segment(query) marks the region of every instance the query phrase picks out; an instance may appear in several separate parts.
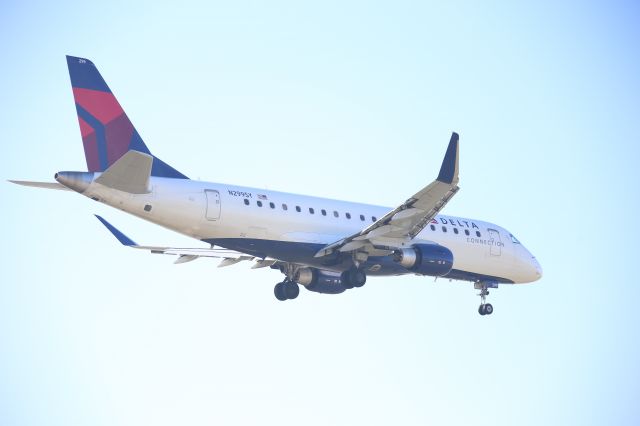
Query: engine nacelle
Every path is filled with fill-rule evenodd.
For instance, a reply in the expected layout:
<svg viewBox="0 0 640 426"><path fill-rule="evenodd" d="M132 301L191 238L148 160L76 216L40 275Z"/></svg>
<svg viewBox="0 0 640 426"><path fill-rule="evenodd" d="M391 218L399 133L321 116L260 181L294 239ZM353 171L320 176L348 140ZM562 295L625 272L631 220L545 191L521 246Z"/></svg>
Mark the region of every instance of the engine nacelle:
<svg viewBox="0 0 640 426"><path fill-rule="evenodd" d="M320 293L329 294L338 294L343 292L347 289L342 284L342 274L338 272L324 271L313 268L300 268L296 274L295 281L304 286L307 290Z"/></svg>
<svg viewBox="0 0 640 426"><path fill-rule="evenodd" d="M453 266L453 255L451 251L444 246L433 244L418 244L408 248L399 249L394 252L394 261L409 270L418 274L433 276L443 276L449 273Z"/></svg>

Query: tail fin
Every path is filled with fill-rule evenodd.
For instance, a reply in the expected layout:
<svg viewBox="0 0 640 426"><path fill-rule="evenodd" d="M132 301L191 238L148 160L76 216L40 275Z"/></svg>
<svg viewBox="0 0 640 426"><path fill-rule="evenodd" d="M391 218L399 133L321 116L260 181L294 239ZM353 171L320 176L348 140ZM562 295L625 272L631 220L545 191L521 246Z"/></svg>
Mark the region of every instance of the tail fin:
<svg viewBox="0 0 640 426"><path fill-rule="evenodd" d="M87 164L88 172L103 172L130 150L136 150L153 156L147 147L93 63L87 59L67 56L67 61ZM153 176L188 179L186 176L154 156L151 174Z"/></svg>

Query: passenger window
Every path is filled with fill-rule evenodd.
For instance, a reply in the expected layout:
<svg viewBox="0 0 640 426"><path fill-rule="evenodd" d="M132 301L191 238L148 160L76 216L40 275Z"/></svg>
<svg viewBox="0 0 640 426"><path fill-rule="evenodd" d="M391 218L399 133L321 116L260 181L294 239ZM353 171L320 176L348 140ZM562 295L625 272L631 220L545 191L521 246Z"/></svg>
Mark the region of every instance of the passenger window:
<svg viewBox="0 0 640 426"><path fill-rule="evenodd" d="M465 229L465 231L464 229L465 235L469 236L470 234L469 230Z"/></svg>
<svg viewBox="0 0 640 426"><path fill-rule="evenodd" d="M377 220L378 219L374 216L372 216L372 222L376 222Z"/></svg>
<svg viewBox="0 0 640 426"><path fill-rule="evenodd" d="M325 216L327 215L325 214L327 214L325 209L322 209L321 212L322 215Z"/></svg>
<svg viewBox="0 0 640 426"><path fill-rule="evenodd" d="M288 208L287 204L282 203L284 204L282 204L282 209L286 211L288 210Z"/></svg>
<svg viewBox="0 0 640 426"><path fill-rule="evenodd" d="M430 225L430 229L433 231L437 230L436 229L435 225L431 224L433 225Z"/></svg>
<svg viewBox="0 0 640 426"><path fill-rule="evenodd" d="M301 210L300 206L296 206L296 210L297 212L301 212Z"/></svg>
<svg viewBox="0 0 640 426"><path fill-rule="evenodd" d="M263 202L258 200L257 203L258 207L262 207L263 204L261 203Z"/></svg>
<svg viewBox="0 0 640 426"><path fill-rule="evenodd" d="M360 216L360 220L363 221L365 221L365 216L361 214Z"/></svg>
<svg viewBox="0 0 640 426"><path fill-rule="evenodd" d="M313 208L309 208L309 212L310 214L314 214L314 209Z"/></svg>
<svg viewBox="0 0 640 426"><path fill-rule="evenodd" d="M347 219L351 219L351 214L347 212L345 215Z"/></svg>
<svg viewBox="0 0 640 426"><path fill-rule="evenodd" d="M477 237L481 237L481 233L478 231L476 231L476 233Z"/></svg>
<svg viewBox="0 0 640 426"><path fill-rule="evenodd" d="M459 232L457 228L453 228L454 234L458 234Z"/></svg>
<svg viewBox="0 0 640 426"><path fill-rule="evenodd" d="M270 202L270 207L273 209L275 209L275 204L272 202Z"/></svg>
<svg viewBox="0 0 640 426"><path fill-rule="evenodd" d="M247 205L251 204L250 203L249 200L245 198L244 200L244 204Z"/></svg>
<svg viewBox="0 0 640 426"><path fill-rule="evenodd" d="M446 226L442 226L442 230L445 234L447 231L447 230Z"/></svg>
<svg viewBox="0 0 640 426"><path fill-rule="evenodd" d="M333 212L334 216L334 217L338 218L339 217L339 213L336 211Z"/></svg>

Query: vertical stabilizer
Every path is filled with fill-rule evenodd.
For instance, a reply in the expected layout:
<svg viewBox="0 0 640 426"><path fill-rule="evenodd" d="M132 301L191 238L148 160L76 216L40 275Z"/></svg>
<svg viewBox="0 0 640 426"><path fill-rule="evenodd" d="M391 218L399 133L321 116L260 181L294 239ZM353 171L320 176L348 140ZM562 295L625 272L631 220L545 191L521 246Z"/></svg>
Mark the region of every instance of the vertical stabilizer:
<svg viewBox="0 0 640 426"><path fill-rule="evenodd" d="M153 163L151 175L163 177L188 179L187 177L167 164L152 155L128 117L95 66L89 59L67 56L67 61L88 170L90 172L103 172L130 150L135 150L153 156Z"/></svg>

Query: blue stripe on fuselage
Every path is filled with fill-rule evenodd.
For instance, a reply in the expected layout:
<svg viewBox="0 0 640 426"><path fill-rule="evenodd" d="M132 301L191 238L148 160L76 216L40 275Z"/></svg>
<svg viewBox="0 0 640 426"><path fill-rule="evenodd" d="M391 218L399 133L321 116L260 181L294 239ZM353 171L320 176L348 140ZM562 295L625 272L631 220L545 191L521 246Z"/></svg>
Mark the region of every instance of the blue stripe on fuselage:
<svg viewBox="0 0 640 426"><path fill-rule="evenodd" d="M343 271L352 267L350 253L341 253L333 257L329 256L316 258L315 255L325 244L282 241L241 238L224 238L222 239L210 239L202 240L208 243L255 256L259 258L269 257L292 263L297 263L312 266L320 269L334 271ZM395 275L408 273L406 269L396 263L389 257L370 257L363 266L368 275Z"/></svg>
<svg viewBox="0 0 640 426"><path fill-rule="evenodd" d="M287 262L302 264L324 270L337 271L344 271L352 267L350 253L343 253L336 257L330 258L325 257L319 258L313 257L326 244L242 238L215 238L202 240L206 243L245 253L260 258L269 257ZM381 257L370 257L364 265L364 269L369 276L388 276L408 274L414 274L391 259L390 255ZM453 269L445 278L467 281L491 281L501 283L513 283L513 281L504 278L484 275Z"/></svg>

